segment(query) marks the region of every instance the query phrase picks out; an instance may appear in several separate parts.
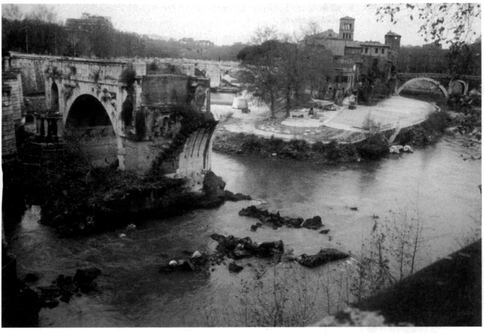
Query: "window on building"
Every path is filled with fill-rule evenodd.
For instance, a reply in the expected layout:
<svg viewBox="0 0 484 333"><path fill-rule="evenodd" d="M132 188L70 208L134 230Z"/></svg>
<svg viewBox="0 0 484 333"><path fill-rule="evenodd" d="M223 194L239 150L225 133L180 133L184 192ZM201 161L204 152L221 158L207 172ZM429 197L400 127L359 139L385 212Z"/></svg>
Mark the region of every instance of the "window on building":
<svg viewBox="0 0 484 333"><path fill-rule="evenodd" d="M385 49L382 49L382 52L380 53L384 54L385 53Z"/></svg>
<svg viewBox="0 0 484 333"><path fill-rule="evenodd" d="M368 54L369 50L368 47L365 47L365 54Z"/></svg>
<svg viewBox="0 0 484 333"><path fill-rule="evenodd" d="M378 54L378 48L375 48L375 54Z"/></svg>

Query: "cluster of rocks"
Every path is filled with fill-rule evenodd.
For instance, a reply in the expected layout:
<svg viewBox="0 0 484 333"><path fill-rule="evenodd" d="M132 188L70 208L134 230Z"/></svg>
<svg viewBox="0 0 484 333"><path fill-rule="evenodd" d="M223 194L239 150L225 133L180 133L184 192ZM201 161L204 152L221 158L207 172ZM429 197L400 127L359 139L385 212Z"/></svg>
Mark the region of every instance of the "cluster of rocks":
<svg viewBox="0 0 484 333"><path fill-rule="evenodd" d="M253 205L242 209L239 213L240 216L244 216L251 217L259 219L260 223L251 226L251 231L256 231L258 227L262 226L263 224L268 225L275 229L284 226L291 228L305 228L314 230L318 230L324 226L320 216L315 216L309 219L285 217L281 216L279 212L275 213L271 213L267 210L263 210L256 207ZM319 232L325 234L330 231L326 229Z"/></svg>
<svg viewBox="0 0 484 333"><path fill-rule="evenodd" d="M205 253L200 253L199 251L195 251L190 258L174 259L170 260L169 264L163 265L159 268L159 272L167 273L179 271L185 271L189 272L194 271L204 271L208 266L210 260L210 256Z"/></svg>
<svg viewBox="0 0 484 333"><path fill-rule="evenodd" d="M277 262L281 261L284 255L284 260L293 260L306 267L312 268L320 266L333 261L348 258L348 254L335 249L328 248L320 250L317 254L313 255L303 254L297 257L290 254L291 250L286 254L284 248L284 244L281 240L268 242L256 243L249 237L239 238L232 235L226 236L218 234L213 234L209 237L218 242L215 253L211 254L202 253L195 251L190 258L172 260L167 264L160 267L160 272L167 273L178 271L202 271L207 272L210 267L224 263L226 258L230 259L228 269L232 272L238 273L244 268L233 261L252 257L265 258L269 258Z"/></svg>
<svg viewBox="0 0 484 333"><path fill-rule="evenodd" d="M83 269L77 269L74 277L70 276L59 275L52 283L50 286L39 286L37 287L40 306L46 308L54 308L59 305L60 301L67 303L69 303L71 299L74 295L79 296L95 291L97 288L97 284L94 280L102 273L99 269L95 267ZM27 284L31 284L38 281L38 277L34 274L27 274L23 281Z"/></svg>
<svg viewBox="0 0 484 333"><path fill-rule="evenodd" d="M227 237L217 234L212 234L211 238L218 242L216 250L223 255L236 260L239 259L253 257L268 258L282 255L284 252L284 245L281 240L277 241L258 243L252 241L250 237L241 238L235 237L231 235Z"/></svg>
<svg viewBox="0 0 484 333"><path fill-rule="evenodd" d="M253 257L266 258L276 258L278 261L284 253L284 245L282 241L264 242L259 244L253 241L248 237L240 238L230 235L226 237L218 234L212 234L211 238L218 242L215 252L211 254L202 253L195 251L190 257L179 259L171 259L168 264L162 265L159 270L161 273L182 272L182 271L189 272L196 271L207 272L210 267L224 263L226 258L234 260ZM230 272L239 272L244 268L231 261L228 266Z"/></svg>

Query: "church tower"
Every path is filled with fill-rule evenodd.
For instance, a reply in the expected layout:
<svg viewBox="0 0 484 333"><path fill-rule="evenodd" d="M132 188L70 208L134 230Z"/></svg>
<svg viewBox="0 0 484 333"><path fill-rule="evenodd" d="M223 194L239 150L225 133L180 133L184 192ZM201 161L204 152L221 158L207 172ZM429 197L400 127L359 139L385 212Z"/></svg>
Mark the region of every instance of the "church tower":
<svg viewBox="0 0 484 333"><path fill-rule="evenodd" d="M340 19L340 21L339 38L342 39L346 40L350 40L352 41L354 39L355 19L350 17L344 17Z"/></svg>
<svg viewBox="0 0 484 333"><path fill-rule="evenodd" d="M385 36L385 45L386 45L390 46L390 48L396 51L399 51L400 47L401 35L399 35L391 31L389 31Z"/></svg>

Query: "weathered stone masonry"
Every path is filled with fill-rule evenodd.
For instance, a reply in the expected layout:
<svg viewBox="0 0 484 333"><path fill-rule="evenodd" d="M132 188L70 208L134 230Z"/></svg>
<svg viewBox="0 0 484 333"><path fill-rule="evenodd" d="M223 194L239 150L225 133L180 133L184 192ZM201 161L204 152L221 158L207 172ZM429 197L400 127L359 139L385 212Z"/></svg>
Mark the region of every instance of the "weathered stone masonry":
<svg viewBox="0 0 484 333"><path fill-rule="evenodd" d="M212 135L217 123L210 111L210 79L191 76L183 74L146 74L147 64L143 62L114 61L25 55L12 53L8 63L11 67L22 66L22 77L30 78L22 81L37 82L38 67L42 67L45 91L47 114L37 116L37 134L47 136L48 132L59 140L65 135L76 136L79 140L80 146L96 166L107 166L116 163L120 169L134 170L140 173L151 171L153 166L161 168L164 173L193 180L192 185L200 183L204 173L211 168L211 153ZM205 115L207 121L197 122L197 127L190 126L190 130L183 129L182 124L188 121L181 116L180 107L191 107L199 115ZM164 163L159 163L161 157Z"/></svg>

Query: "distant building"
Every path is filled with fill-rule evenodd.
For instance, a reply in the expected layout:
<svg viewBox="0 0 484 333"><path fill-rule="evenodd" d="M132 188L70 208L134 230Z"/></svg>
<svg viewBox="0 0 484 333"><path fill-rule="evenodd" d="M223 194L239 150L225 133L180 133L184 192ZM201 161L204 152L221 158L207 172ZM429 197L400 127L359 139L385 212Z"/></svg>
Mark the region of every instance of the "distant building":
<svg viewBox="0 0 484 333"><path fill-rule="evenodd" d="M352 88L372 71L377 73L384 81L388 81L395 75L401 36L391 31L385 35L385 44L373 41L360 42L354 40L355 26L355 19L350 17L344 17L340 19L339 34L331 29L305 38L304 42L305 46L322 47L332 51L336 68L332 78L328 79L329 90L347 90Z"/></svg>
<svg viewBox="0 0 484 333"><path fill-rule="evenodd" d="M68 53L74 56L86 56L91 57L95 55L94 47L92 37L92 35L98 35L102 36L107 31L114 30L114 28L110 17L98 16L91 15L87 13L83 13L80 19L70 18L66 19L66 28L68 35L67 43ZM99 54L100 45L98 45L98 52Z"/></svg>
<svg viewBox="0 0 484 333"><path fill-rule="evenodd" d="M66 27L68 31L78 31L91 32L96 29L100 27L106 27L113 28L112 22L110 17L98 16L94 16L87 13L83 13L80 19L68 18L66 21Z"/></svg>
<svg viewBox="0 0 484 333"><path fill-rule="evenodd" d="M179 40L179 43L186 45L190 45L194 47L212 47L214 46L214 42L207 40L195 40L192 38L183 38Z"/></svg>
<svg viewBox="0 0 484 333"><path fill-rule="evenodd" d="M204 47L213 47L214 45L215 44L211 41L207 40L199 40L195 42L196 44L196 45Z"/></svg>

